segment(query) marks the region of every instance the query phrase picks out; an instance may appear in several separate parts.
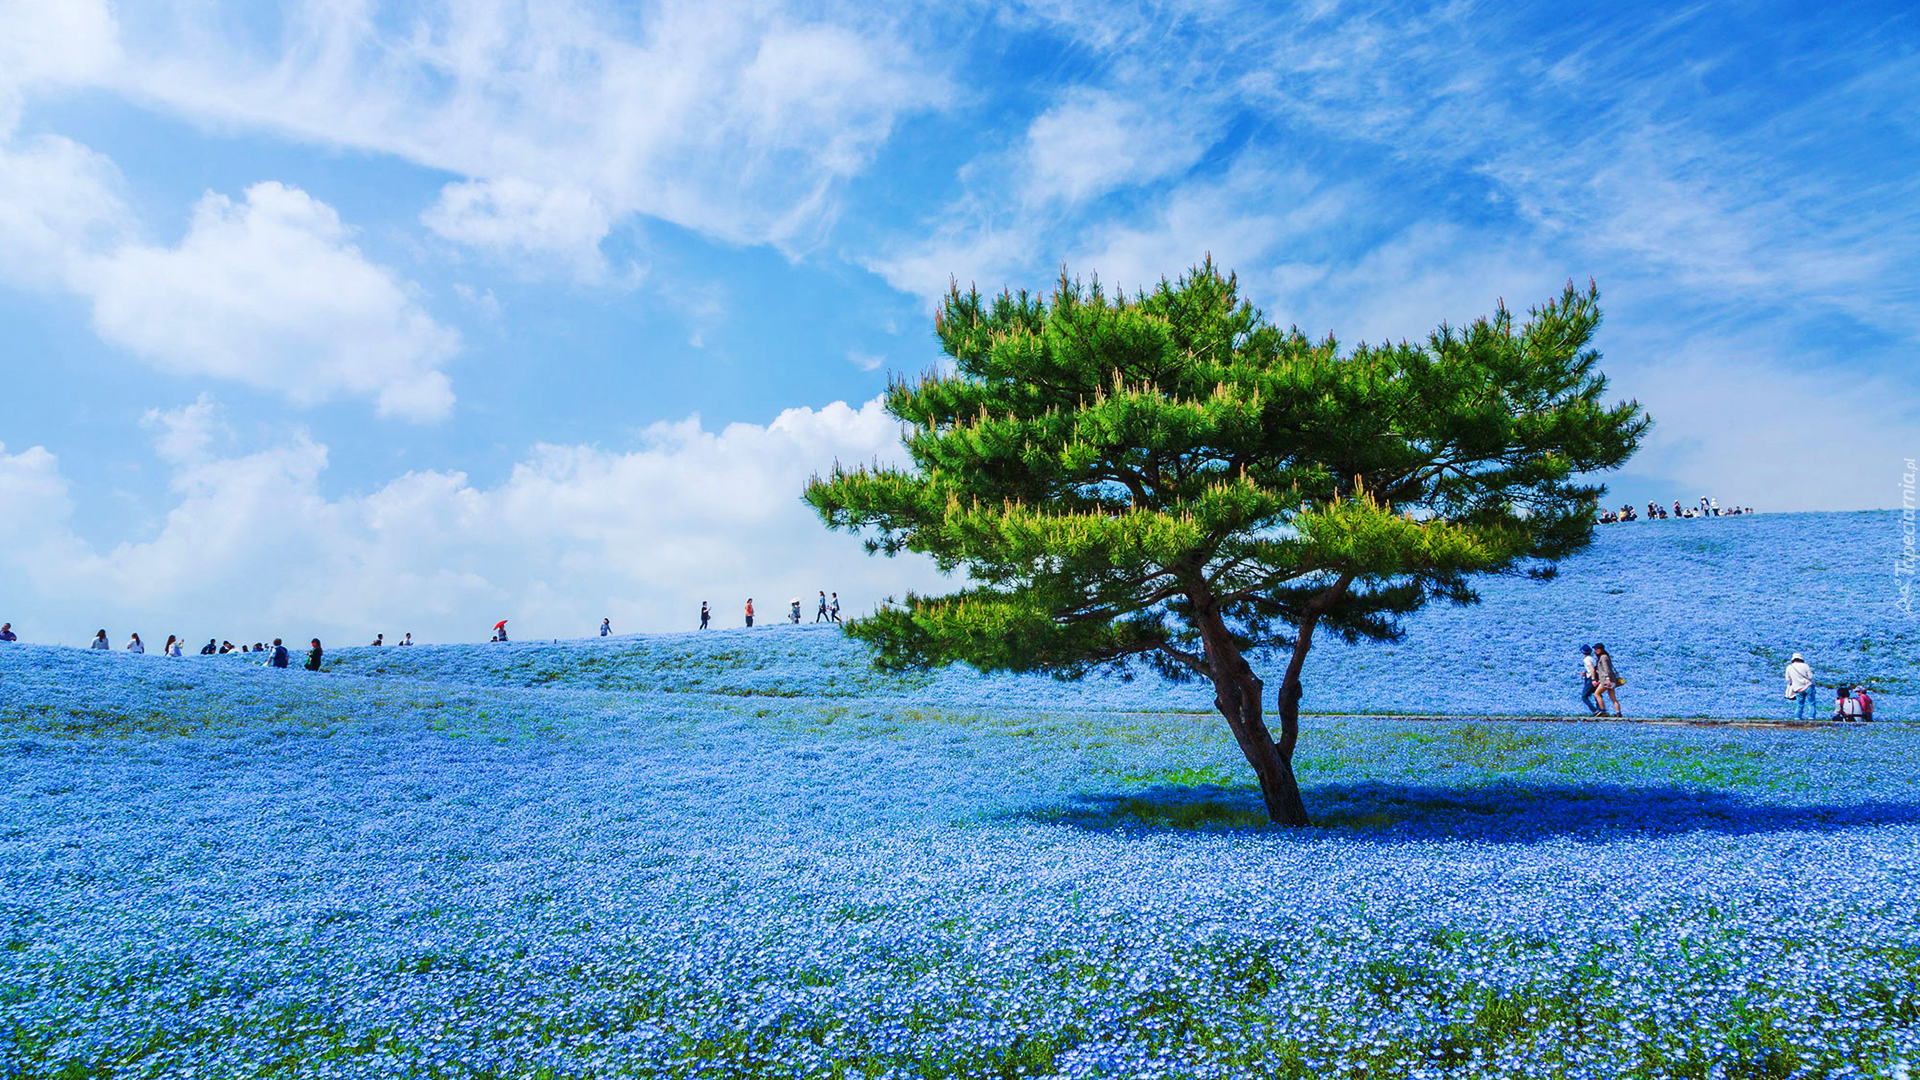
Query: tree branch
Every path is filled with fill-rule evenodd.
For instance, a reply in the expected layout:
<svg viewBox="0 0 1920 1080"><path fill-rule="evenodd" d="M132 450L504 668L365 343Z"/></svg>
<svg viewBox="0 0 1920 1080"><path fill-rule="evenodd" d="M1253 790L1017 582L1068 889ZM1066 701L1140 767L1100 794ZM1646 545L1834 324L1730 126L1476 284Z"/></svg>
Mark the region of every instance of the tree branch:
<svg viewBox="0 0 1920 1080"><path fill-rule="evenodd" d="M1163 642L1158 645L1158 650L1202 675L1212 679L1214 673L1212 669L1201 656L1181 649L1168 643Z"/></svg>

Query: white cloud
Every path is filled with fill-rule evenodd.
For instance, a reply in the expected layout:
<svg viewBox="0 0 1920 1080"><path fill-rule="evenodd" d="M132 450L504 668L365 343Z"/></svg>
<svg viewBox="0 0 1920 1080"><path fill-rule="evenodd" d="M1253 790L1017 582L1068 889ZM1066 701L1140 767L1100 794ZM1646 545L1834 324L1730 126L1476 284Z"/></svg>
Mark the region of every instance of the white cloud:
<svg viewBox="0 0 1920 1080"><path fill-rule="evenodd" d="M1636 365L1630 376L1632 392L1657 421L1645 445L1612 488L1637 502L1712 494L1722 502L1783 511L1898 507L1898 479L1904 459L1920 454L1920 412L1906 387L1895 382L1797 365L1758 340L1728 342L1693 339L1674 349L1635 342L1634 351L1677 357L1663 363Z"/></svg>
<svg viewBox="0 0 1920 1080"><path fill-rule="evenodd" d="M205 460L216 440L231 437L232 433L225 423L221 408L203 393L193 404L170 410L151 409L143 416L143 426L160 431L154 440L156 452L162 460L182 467Z"/></svg>
<svg viewBox="0 0 1920 1080"><path fill-rule="evenodd" d="M120 57L116 23L104 0L0 0L0 79L0 133L13 128L22 89L37 84L59 85L89 82L106 76Z"/></svg>
<svg viewBox="0 0 1920 1080"><path fill-rule="evenodd" d="M841 461L895 460L900 454L897 425L875 402L788 410L767 425L737 424L709 432L695 418L650 428L640 446L623 452L583 446L540 446L498 485L479 488L460 472L410 472L368 494L329 499L320 490L327 449L297 431L277 446L226 458L206 452L222 428L216 407L205 401L149 415L178 499L155 536L102 549L73 534L71 500L52 453L38 447L0 459L0 528L14 531L0 547L0 564L22 587L9 618L33 639L83 641L96 627L254 638L315 635L359 644L378 630L439 639L474 639L501 616L527 636L585 635L606 615L622 630L691 627L702 599L711 601L726 626L749 595L770 615L792 596L835 589L853 611L938 580L924 559L870 559L852 536L827 532L798 497L808 476Z"/></svg>
<svg viewBox="0 0 1920 1080"><path fill-rule="evenodd" d="M902 28L876 8L794 12L757 0L669 0L632 13L588 5L489 0L432 7L400 21L369 19L360 5L308 4L293 9L282 34L264 42L247 38L216 4L192 7L127 0L120 17L142 31L114 81L130 93L197 120L270 129L315 142L374 150L465 177L427 216L450 238L512 258L534 253L533 269L563 249L573 270L599 219L642 213L734 243L811 244L834 214L833 186L862 168L901 114L940 103L951 93L943 73L909 48Z"/></svg>
<svg viewBox="0 0 1920 1080"><path fill-rule="evenodd" d="M572 186L548 187L511 177L493 180L452 183L444 186L439 199L422 217L423 223L444 238L497 255L522 258L526 267L542 267L551 262L565 267L584 282L603 281L607 268L599 246L611 227L611 214L592 194Z"/></svg>
<svg viewBox="0 0 1920 1080"><path fill-rule="evenodd" d="M1223 193L1245 183L1252 171L1242 166L1225 179L1214 177L1182 185L1169 183L1188 172L1218 137L1222 122L1207 110L1092 88L1078 88L1034 119L1019 145L983 156L961 171L970 190L943 210L927 235L910 237L865 264L895 287L937 303L953 282L994 292L1003 287L1042 287L1064 261L1074 273L1143 284L1185 267L1209 250L1257 251L1272 232L1272 219L1286 211L1270 205L1287 198L1277 184L1238 195L1245 204L1264 200L1269 206L1226 206ZM1099 198L1124 189L1161 191L1144 214L1102 212ZM1177 249L1173 261L1146 264Z"/></svg>
<svg viewBox="0 0 1920 1080"><path fill-rule="evenodd" d="M118 193L122 181L112 161L73 141L49 135L16 142L0 124L0 276L13 285L36 290L72 288L88 253L116 242L129 228L129 217Z"/></svg>
<svg viewBox="0 0 1920 1080"><path fill-rule="evenodd" d="M1109 92L1082 88L1067 94L1066 99L1035 119L1027 131L1025 198L1036 203L1058 198L1074 203L1124 185L1135 185L1179 175L1193 166L1217 135L1218 121L1199 110L1170 110Z"/></svg>
<svg viewBox="0 0 1920 1080"><path fill-rule="evenodd" d="M1269 316L1278 323L1298 325L1315 339L1333 332L1343 346L1404 340L1421 341L1444 321L1459 326L1492 312L1500 299L1518 314L1556 295L1568 279L1548 256L1530 245L1490 240L1458 226L1438 222L1417 224L1383 242L1349 265L1283 264L1246 282L1252 292L1277 297Z"/></svg>
<svg viewBox="0 0 1920 1080"><path fill-rule="evenodd" d="M420 421L445 417L454 401L449 379L439 368L459 349L459 336L424 312L406 281L362 255L335 209L298 189L270 182L249 187L241 204L211 191L196 206L187 235L174 247L149 246L134 239L137 226L120 194L122 179L113 161L67 138L47 135L21 139L0 125L0 280L20 288L69 290L93 301L95 328L103 338L178 374L238 380L306 405L347 394L373 397L381 413Z"/></svg>
<svg viewBox="0 0 1920 1080"><path fill-rule="evenodd" d="M35 446L12 456L6 453L4 443L0 443L0 540L7 540L6 547L17 548L22 541L35 538L35 530L45 523L62 520L72 513L72 506L67 483L59 473L56 458L43 447Z"/></svg>
<svg viewBox="0 0 1920 1080"><path fill-rule="evenodd" d="M380 413L419 421L442 418L455 400L441 365L458 350L458 335L423 312L403 281L359 252L334 209L296 188L269 182L248 188L243 204L211 192L200 201L187 236L174 248L125 245L88 264L81 287L93 298L98 333L175 373L235 380L284 396L299 404L312 404L345 394L373 396Z"/></svg>

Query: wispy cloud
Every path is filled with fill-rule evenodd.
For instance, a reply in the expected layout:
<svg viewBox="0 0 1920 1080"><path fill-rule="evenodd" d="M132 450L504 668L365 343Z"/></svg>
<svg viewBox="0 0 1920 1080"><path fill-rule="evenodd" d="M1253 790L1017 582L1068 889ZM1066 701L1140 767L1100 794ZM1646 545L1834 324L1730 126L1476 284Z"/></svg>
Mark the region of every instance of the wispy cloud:
<svg viewBox="0 0 1920 1080"><path fill-rule="evenodd" d="M263 128L309 141L375 150L463 176L429 215L429 223L452 239L509 253L565 251L576 270L610 222L636 212L731 242L803 247L817 241L835 214L834 186L863 167L901 113L936 105L950 93L940 67L915 54L894 22L858 6L801 12L766 4L666 2L632 14L583 3L548 4L503 0L418 8L402 18L376 19L361 7L317 2L292 4L280 36L264 43L244 37L215 9L123 4L128 60L117 81L130 92L196 121Z"/></svg>

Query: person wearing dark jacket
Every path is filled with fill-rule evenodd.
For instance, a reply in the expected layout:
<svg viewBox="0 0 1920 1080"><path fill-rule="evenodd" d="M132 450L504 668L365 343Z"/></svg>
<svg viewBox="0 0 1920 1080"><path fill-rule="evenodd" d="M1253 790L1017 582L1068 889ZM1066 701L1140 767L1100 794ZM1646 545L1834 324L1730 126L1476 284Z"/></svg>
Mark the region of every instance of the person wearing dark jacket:
<svg viewBox="0 0 1920 1080"><path fill-rule="evenodd" d="M0 623L0 642L17 642L17 636L13 631L10 623Z"/></svg>
<svg viewBox="0 0 1920 1080"><path fill-rule="evenodd" d="M305 663L305 670L316 672L320 670L323 653L322 644L318 638L313 638L311 642L311 647Z"/></svg>
<svg viewBox="0 0 1920 1080"><path fill-rule="evenodd" d="M216 639L209 639L209 642L199 651L200 655L215 655L218 651Z"/></svg>
<svg viewBox="0 0 1920 1080"><path fill-rule="evenodd" d="M283 669L289 667L290 654L279 638L273 639L270 661L272 667Z"/></svg>

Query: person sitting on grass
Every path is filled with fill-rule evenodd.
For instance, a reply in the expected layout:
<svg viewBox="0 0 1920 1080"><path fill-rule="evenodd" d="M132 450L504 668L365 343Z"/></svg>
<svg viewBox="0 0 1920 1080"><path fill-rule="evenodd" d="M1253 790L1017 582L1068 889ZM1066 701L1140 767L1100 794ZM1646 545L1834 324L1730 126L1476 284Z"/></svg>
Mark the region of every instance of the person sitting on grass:
<svg viewBox="0 0 1920 1080"><path fill-rule="evenodd" d="M1873 701L1864 686L1855 685L1852 689L1852 696L1859 706L1860 720L1870 722L1873 718Z"/></svg>
<svg viewBox="0 0 1920 1080"><path fill-rule="evenodd" d="M1834 711L1830 719L1836 721L1856 721L1861 719L1860 703L1850 696L1849 687L1842 685L1836 688L1836 699Z"/></svg>

